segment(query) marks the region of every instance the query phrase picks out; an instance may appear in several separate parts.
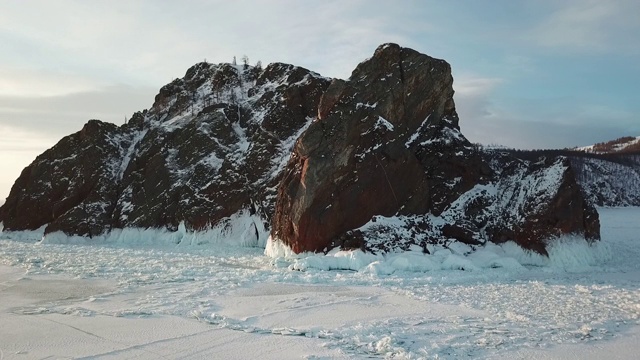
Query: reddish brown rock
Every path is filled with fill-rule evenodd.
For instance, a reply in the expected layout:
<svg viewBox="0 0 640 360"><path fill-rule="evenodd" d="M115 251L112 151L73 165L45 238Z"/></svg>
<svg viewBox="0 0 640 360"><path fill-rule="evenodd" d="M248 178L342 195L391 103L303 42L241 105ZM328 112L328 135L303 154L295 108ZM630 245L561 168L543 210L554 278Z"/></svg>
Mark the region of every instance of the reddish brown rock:
<svg viewBox="0 0 640 360"><path fill-rule="evenodd" d="M599 215L593 205L586 200L580 187L576 181L574 172L568 159L563 157L542 157L534 162L518 160L504 154L493 158L499 159L498 163L502 168L496 183L498 190L495 203L491 209L492 213L498 216L490 220L486 230L489 240L498 243L513 240L522 247L546 255L546 247L549 241L566 234L576 234L590 241L600 239Z"/></svg>
<svg viewBox="0 0 640 360"><path fill-rule="evenodd" d="M449 64L392 43L378 47L373 57L358 66L348 81L334 81L324 94L319 106L320 117L298 140L280 187L274 222L273 235L297 251L321 251L331 245L338 236L367 222L375 215L391 216L395 214L423 214L429 211L441 212L448 201L477 183L488 170L483 161L475 161L468 141L459 133L458 120L453 100L452 78ZM461 178L456 184L446 184L446 179ZM460 152L466 156L456 156L454 152ZM447 192L439 191L446 186Z"/></svg>
<svg viewBox="0 0 640 360"><path fill-rule="evenodd" d="M453 96L453 81L449 64L392 43L377 48L372 58L358 65L348 81L334 80L321 99L319 106L319 117L298 140L279 188L272 234L274 241L281 241L296 252L325 251L336 246L365 248L375 251L403 250L413 243L421 245L459 241L472 245L480 245L487 241L499 242L512 240L529 249L544 253L546 240L559 234L576 233L591 238L599 238L598 216L593 207L585 202L572 174L565 165L554 162L526 162L507 155L485 153L470 144L459 131ZM547 188L537 186L537 181L550 184Z"/></svg>

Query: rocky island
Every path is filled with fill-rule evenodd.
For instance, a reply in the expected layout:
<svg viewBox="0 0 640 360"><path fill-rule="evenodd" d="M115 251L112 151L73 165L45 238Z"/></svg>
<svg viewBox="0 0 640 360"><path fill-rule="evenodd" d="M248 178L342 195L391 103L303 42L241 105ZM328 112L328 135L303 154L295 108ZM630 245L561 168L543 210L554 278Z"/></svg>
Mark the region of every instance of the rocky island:
<svg viewBox="0 0 640 360"><path fill-rule="evenodd" d="M217 236L229 237L247 245L283 245L297 252L325 252L336 247L376 252L399 251L418 245L428 252L427 245L461 242L471 246L512 241L524 248L545 254L546 243L563 234L575 234L589 241L600 239L598 213L579 185L570 158L546 154L528 160L508 152L486 151L469 142L460 131L454 100L453 79L449 63L394 44L378 46L372 57L359 64L347 80L331 79L295 65L273 63L264 68L246 65L198 63L182 77L161 88L151 108L134 114L122 127L92 119L80 131L65 138L35 159L19 176L0 212L5 231L43 229L46 236L83 236L98 240L116 230L134 228L189 232L216 231Z"/></svg>

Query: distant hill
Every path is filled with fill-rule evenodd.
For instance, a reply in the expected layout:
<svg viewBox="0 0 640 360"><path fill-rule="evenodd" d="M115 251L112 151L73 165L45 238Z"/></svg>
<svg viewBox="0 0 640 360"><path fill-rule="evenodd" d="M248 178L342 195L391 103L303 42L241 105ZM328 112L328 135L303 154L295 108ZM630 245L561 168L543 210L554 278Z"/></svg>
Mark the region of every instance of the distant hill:
<svg viewBox="0 0 640 360"><path fill-rule="evenodd" d="M627 136L613 140L579 148L556 150L505 150L522 159L532 161L541 156L553 157L558 156L564 156L570 159L577 180L587 197L595 204L599 206L640 206L640 137Z"/></svg>
<svg viewBox="0 0 640 360"><path fill-rule="evenodd" d="M629 136L625 136L617 139L606 142L599 143L592 145L583 147L575 148L575 150L580 151L591 153L607 154L608 153L627 153L640 152L640 136L636 137Z"/></svg>
<svg viewBox="0 0 640 360"><path fill-rule="evenodd" d="M588 196L598 205L613 206L640 206L640 137L626 136L613 140L575 149L586 154L592 154L596 157L576 157L573 161L578 173L577 177Z"/></svg>

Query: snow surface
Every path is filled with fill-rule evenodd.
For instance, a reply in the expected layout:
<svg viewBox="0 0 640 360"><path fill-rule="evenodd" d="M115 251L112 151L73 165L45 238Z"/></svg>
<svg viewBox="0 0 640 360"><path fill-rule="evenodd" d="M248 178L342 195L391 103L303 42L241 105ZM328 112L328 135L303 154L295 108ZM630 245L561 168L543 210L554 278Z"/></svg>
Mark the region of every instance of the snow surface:
<svg viewBox="0 0 640 360"><path fill-rule="evenodd" d="M306 254L294 256L272 241L266 246L270 256L263 255L264 248L239 246L242 242L200 244L181 238L180 245L172 241L151 241L161 233L121 236L121 241L92 244L56 244L51 239L35 242L32 236L0 233L0 352L2 359L62 358L196 358L327 359L392 358L401 359L442 358L578 358L583 359L634 358L640 348L640 219L640 208L600 208L603 240L592 247L576 239L565 239L550 249L549 259L526 252L512 244L491 245L470 254L464 245L429 249L432 255L425 255L417 247L410 252L376 256L359 252L333 252L325 256Z"/></svg>
<svg viewBox="0 0 640 360"><path fill-rule="evenodd" d="M375 129L380 129L384 128L388 131L392 131L394 130L394 126L389 121L384 118L380 116L379 115L374 126Z"/></svg>
<svg viewBox="0 0 640 360"><path fill-rule="evenodd" d="M419 137L423 128L428 121L431 115L432 114L429 114L417 129L406 142L405 145L407 148Z"/></svg>

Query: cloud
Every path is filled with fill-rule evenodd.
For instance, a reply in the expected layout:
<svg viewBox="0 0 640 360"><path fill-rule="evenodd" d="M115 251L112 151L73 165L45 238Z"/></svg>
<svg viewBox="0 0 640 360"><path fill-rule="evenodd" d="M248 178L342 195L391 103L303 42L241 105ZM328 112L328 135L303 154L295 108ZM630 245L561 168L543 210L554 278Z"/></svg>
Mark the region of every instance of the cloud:
<svg viewBox="0 0 640 360"><path fill-rule="evenodd" d="M0 178L0 203L3 203L11 188L14 182L18 177L23 169L28 165L41 153L48 148L54 145L57 139L38 133L15 127L4 124L0 124L0 164L2 164L2 170Z"/></svg>
<svg viewBox="0 0 640 360"><path fill-rule="evenodd" d="M89 119L98 119L119 124L123 124L125 116L130 117L132 113L150 107L157 89L143 87L138 88L121 85L116 85L96 90L53 96L0 96L0 162L2 169L0 176L0 198L7 197L11 186L22 170L40 154L58 142L62 137L78 131Z"/></svg>
<svg viewBox="0 0 640 360"><path fill-rule="evenodd" d="M261 59L264 64L275 61L295 63L315 70L327 76L348 77L358 61L370 56L379 43L394 41L407 46L417 45L408 34L422 34L432 28L423 22L408 19L412 8L382 1L324 1L320 3L301 3L293 0L253 1L190 1L186 3L149 1L127 2L97 1L92 2L61 0L54 3L47 1L31 1L30 7L10 2L0 15L0 39L13 45L0 54L0 59L10 59L13 67L24 65L25 59L32 66L44 68L59 67L83 76L92 76L100 85L112 77L129 79L129 83L159 86L182 74L192 64L205 58L211 62L229 62L234 55L239 57L246 53L254 62ZM11 57L10 53L23 53L32 49L45 49L28 58Z"/></svg>
<svg viewBox="0 0 640 360"><path fill-rule="evenodd" d="M500 117L487 118L481 117L474 122L468 122L461 118L461 124L464 133L470 141L485 144L497 144L520 149L567 148L589 145L596 143L639 133L639 131L631 132L626 128L615 125L609 126L605 124L598 125L594 124L583 126L576 126L547 121L519 121L512 118Z"/></svg>
<svg viewBox="0 0 640 360"><path fill-rule="evenodd" d="M490 119L496 116L497 109L491 100L497 87L504 83L504 80L500 78L488 78L471 75L456 76L454 83L454 88L455 92L454 99L456 103L457 111L461 119L461 126L464 131L468 124L476 122L479 119Z"/></svg>
<svg viewBox="0 0 640 360"><path fill-rule="evenodd" d="M26 97L43 96L60 96L74 93L90 91L95 89L100 86L95 80L81 76L72 72L38 69L12 68L6 67L0 70L0 96Z"/></svg>
<svg viewBox="0 0 640 360"><path fill-rule="evenodd" d="M522 149L561 148L588 145L624 136L640 134L640 125L633 113L580 99L559 98L543 99L509 99L506 103L493 100L497 98L496 93L509 84L503 79L467 75L458 77L454 83L456 107L460 117L460 125L463 133L470 141L485 144L497 144Z"/></svg>
<svg viewBox="0 0 640 360"><path fill-rule="evenodd" d="M119 124L124 122L125 116L129 118L133 112L143 110L151 106L157 89L142 87L137 88L123 85L115 85L97 90L74 93L56 96L0 96L0 126L9 127L39 134L47 137L56 139L81 129L82 125L92 118Z"/></svg>
<svg viewBox="0 0 640 360"><path fill-rule="evenodd" d="M457 94L466 97L475 97L490 94L498 86L504 83L506 81L501 78L492 78L469 75L463 75L455 78L454 88Z"/></svg>
<svg viewBox="0 0 640 360"><path fill-rule="evenodd" d="M640 30L640 23L637 18L640 13L640 3L634 0L570 0L572 1L553 2L555 7L550 15L536 25L528 35L534 44L544 47L560 49L564 51L589 53L616 50L628 53L637 53L640 49L637 36Z"/></svg>

